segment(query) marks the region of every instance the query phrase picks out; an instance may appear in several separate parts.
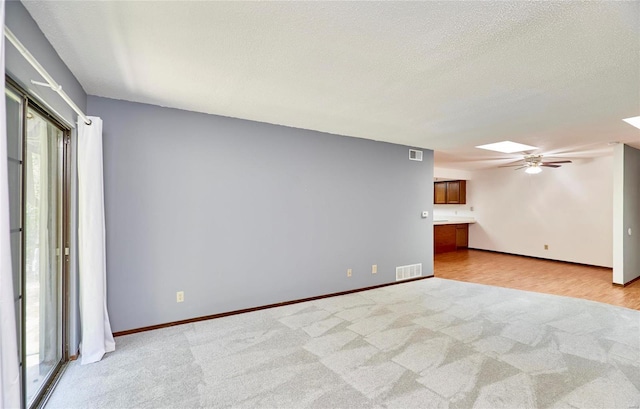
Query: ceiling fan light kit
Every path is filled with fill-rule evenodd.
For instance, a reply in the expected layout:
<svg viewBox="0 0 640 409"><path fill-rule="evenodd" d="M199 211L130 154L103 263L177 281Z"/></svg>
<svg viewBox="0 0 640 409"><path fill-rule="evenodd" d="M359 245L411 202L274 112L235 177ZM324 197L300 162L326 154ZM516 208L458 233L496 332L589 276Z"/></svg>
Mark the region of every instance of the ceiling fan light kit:
<svg viewBox="0 0 640 409"><path fill-rule="evenodd" d="M539 165L530 165L532 166L527 166L526 170L524 171L528 174L537 174L543 171Z"/></svg>

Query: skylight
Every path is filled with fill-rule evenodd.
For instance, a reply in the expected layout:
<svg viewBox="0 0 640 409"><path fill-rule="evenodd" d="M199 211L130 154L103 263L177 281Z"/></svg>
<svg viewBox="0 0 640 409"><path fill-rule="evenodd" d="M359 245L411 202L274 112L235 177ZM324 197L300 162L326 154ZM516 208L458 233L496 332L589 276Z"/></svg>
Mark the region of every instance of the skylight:
<svg viewBox="0 0 640 409"><path fill-rule="evenodd" d="M624 119L622 120L633 126L640 129L640 116L635 116L637 117L632 117Z"/></svg>
<svg viewBox="0 0 640 409"><path fill-rule="evenodd" d="M511 153L529 151L539 149L536 147L522 144L509 141L504 141L502 142L489 144L477 146L475 147L477 148L494 151L505 153Z"/></svg>

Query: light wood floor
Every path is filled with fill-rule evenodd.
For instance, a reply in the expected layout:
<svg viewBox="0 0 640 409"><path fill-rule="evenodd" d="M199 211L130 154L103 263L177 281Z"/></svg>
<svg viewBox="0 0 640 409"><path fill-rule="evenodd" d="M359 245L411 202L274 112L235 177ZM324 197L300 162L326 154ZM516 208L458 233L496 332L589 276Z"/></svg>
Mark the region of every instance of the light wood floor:
<svg viewBox="0 0 640 409"><path fill-rule="evenodd" d="M595 267L541 259L475 250L460 250L455 252L435 254L434 272L436 277L524 290L586 299L634 309L640 310L640 279L624 288L612 285L612 268Z"/></svg>

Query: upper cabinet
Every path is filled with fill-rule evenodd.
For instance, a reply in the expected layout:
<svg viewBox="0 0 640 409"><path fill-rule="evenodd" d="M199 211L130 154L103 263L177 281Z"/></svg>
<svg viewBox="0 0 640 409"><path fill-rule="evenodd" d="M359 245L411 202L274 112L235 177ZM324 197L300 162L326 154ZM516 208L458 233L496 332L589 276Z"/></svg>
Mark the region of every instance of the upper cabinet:
<svg viewBox="0 0 640 409"><path fill-rule="evenodd" d="M434 182L434 203L437 204L446 204L447 202L447 182Z"/></svg>
<svg viewBox="0 0 640 409"><path fill-rule="evenodd" d="M447 182L447 204L466 204L466 181L461 180L459 181L451 181Z"/></svg>
<svg viewBox="0 0 640 409"><path fill-rule="evenodd" d="M466 180L457 180L455 181L434 182L434 204L466 204Z"/></svg>

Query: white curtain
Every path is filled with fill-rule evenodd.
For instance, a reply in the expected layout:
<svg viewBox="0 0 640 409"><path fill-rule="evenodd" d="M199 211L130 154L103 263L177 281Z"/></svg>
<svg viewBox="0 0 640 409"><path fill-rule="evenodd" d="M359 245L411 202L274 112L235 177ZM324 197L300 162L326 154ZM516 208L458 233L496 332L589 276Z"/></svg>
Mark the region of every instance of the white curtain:
<svg viewBox="0 0 640 409"><path fill-rule="evenodd" d="M78 169L79 257L80 314L82 331L80 352L82 365L99 361L105 353L116 350L108 315L106 299L106 262L103 177L102 134L102 119L97 117L89 117L92 125L86 125L82 119L78 120Z"/></svg>
<svg viewBox="0 0 640 409"><path fill-rule="evenodd" d="M18 360L17 337L15 317L10 239L9 201L8 192L6 115L5 99L4 95L0 99L0 408L19 408L21 400L20 381ZM4 94L5 50L4 35L0 40L0 65L2 72L0 83ZM0 27L4 27L4 18L5 4L4 0L0 0Z"/></svg>

